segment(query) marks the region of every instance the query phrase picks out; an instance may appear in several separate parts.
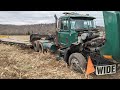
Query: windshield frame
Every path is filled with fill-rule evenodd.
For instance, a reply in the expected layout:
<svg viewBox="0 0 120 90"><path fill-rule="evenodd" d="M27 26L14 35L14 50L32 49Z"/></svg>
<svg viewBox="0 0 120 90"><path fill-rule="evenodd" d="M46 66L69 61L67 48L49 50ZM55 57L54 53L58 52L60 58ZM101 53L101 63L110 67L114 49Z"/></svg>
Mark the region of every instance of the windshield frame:
<svg viewBox="0 0 120 90"><path fill-rule="evenodd" d="M70 18L70 29L77 30L77 28L73 27L75 28L71 28L72 24L71 20L72 21L76 21L74 22L78 21L87 22L87 27L86 29L84 23L83 25L83 28L78 28L79 30L82 29L83 30L84 29L88 30L87 29L95 29L96 27L94 19L87 19L83 18L85 19L81 18ZM91 27L89 27L90 23L91 23ZM88 24L89 21L89 25ZM74 25L73 24L73 26L74 26ZM82 25L81 24L81 26L82 26Z"/></svg>

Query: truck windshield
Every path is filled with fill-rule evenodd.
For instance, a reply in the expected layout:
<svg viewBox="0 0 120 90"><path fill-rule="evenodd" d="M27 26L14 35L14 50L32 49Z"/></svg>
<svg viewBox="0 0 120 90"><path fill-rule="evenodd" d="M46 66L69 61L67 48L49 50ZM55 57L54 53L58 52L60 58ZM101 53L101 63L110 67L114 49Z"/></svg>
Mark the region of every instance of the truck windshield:
<svg viewBox="0 0 120 90"><path fill-rule="evenodd" d="M71 29L73 29L77 30L82 29L94 29L95 27L94 21L92 20L86 20L76 19L72 19L71 21L70 19Z"/></svg>

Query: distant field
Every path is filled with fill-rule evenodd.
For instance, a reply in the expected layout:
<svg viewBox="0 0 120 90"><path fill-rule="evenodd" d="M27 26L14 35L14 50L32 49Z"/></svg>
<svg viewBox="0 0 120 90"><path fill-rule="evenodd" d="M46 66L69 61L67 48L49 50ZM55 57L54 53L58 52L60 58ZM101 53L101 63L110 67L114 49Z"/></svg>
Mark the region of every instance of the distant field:
<svg viewBox="0 0 120 90"><path fill-rule="evenodd" d="M9 38L20 40L27 41L29 41L29 35L10 35Z"/></svg>
<svg viewBox="0 0 120 90"><path fill-rule="evenodd" d="M28 35L0 35L0 38L8 38L12 39L25 41L29 41L29 37L31 36Z"/></svg>
<svg viewBox="0 0 120 90"><path fill-rule="evenodd" d="M0 35L0 38L9 38L9 36L7 35Z"/></svg>

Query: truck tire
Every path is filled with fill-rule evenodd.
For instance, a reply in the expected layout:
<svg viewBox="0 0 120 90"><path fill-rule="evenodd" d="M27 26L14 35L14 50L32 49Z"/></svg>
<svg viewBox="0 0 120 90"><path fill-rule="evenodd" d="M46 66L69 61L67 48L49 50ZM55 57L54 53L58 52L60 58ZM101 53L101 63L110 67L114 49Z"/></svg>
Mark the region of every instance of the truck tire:
<svg viewBox="0 0 120 90"><path fill-rule="evenodd" d="M87 62L86 61L85 57L80 53L74 53L70 55L68 63L70 63L67 65L69 65L71 69L81 73L82 74L86 73L85 72Z"/></svg>
<svg viewBox="0 0 120 90"><path fill-rule="evenodd" d="M33 42L34 51L39 52L39 42L37 40Z"/></svg>

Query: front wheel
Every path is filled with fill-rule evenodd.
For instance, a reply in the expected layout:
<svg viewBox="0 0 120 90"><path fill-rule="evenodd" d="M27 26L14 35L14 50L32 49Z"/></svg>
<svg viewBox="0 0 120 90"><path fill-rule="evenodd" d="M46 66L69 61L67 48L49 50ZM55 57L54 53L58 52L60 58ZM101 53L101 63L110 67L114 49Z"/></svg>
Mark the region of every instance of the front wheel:
<svg viewBox="0 0 120 90"><path fill-rule="evenodd" d="M68 63L71 69L79 72L82 74L85 73L86 65L86 60L84 56L80 53L74 53L72 54L71 54L69 58L69 62Z"/></svg>

